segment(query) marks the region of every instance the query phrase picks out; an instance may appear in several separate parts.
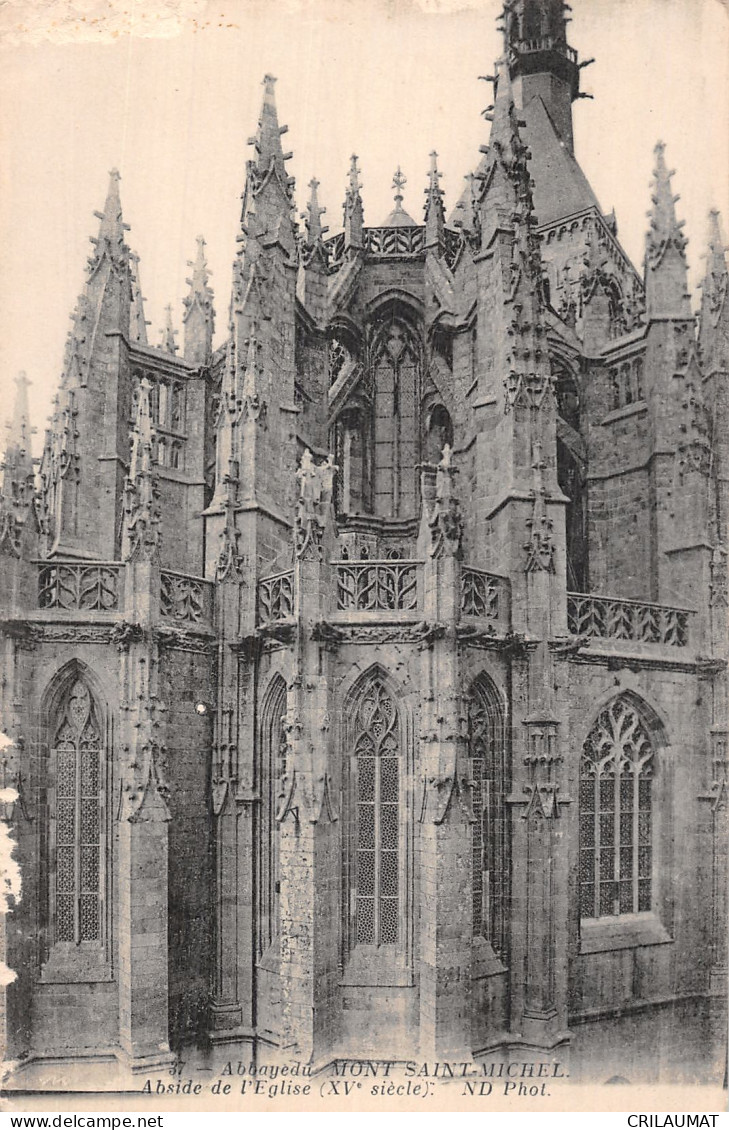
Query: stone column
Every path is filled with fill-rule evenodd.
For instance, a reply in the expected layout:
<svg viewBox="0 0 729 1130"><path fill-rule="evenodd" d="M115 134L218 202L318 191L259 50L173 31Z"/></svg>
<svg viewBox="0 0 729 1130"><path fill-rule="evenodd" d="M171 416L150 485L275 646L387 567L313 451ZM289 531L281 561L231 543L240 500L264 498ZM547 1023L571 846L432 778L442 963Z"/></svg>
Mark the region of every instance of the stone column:
<svg viewBox="0 0 729 1130"><path fill-rule="evenodd" d="M526 562L528 643L524 647L522 657L515 659L514 684L521 682L526 691L526 701L514 702L514 740L512 810L512 858L521 864L513 870L511 962L511 1021L516 1040L534 1048L551 1048L567 1039L567 884L568 880L567 833L559 830L564 818L560 809L571 801L561 788L563 758L559 714L554 688L553 656L550 641L557 631L561 637L564 598L563 571L554 560L557 552L537 488L530 529Z"/></svg>
<svg viewBox="0 0 729 1130"><path fill-rule="evenodd" d="M420 1052L423 1057L467 1061L471 1055L472 878L471 843L473 819L466 750L467 736L459 644L456 629L460 613L461 577L460 550L462 523L454 491L454 470L451 466L448 447L436 473L435 497L430 515L424 517L418 550L427 557L424 569L424 610L429 629L422 646L421 683L422 715L421 719L419 843L421 896L420 921Z"/></svg>
<svg viewBox="0 0 729 1130"><path fill-rule="evenodd" d="M159 567L154 559L145 558L127 563L125 586L126 615L133 627L122 640L123 658L121 726L121 787L119 805L119 842L117 931L119 954L119 1040L123 1055L133 1073L146 1072L172 1062L168 1040L168 812L161 717L165 708L158 695L159 648L154 638L154 622L158 619L160 583Z"/></svg>
<svg viewBox="0 0 729 1130"><path fill-rule="evenodd" d="M280 822L280 890L281 968L284 1041L295 1057L313 1064L325 1058L334 1038L335 999L338 982L338 962L340 861L339 805L332 784L330 761L330 656L324 619L334 578L329 561L334 551L330 508L332 463L316 467L306 451L298 475L300 486L294 578L296 632L294 648L294 677L288 694L286 767L278 818Z"/></svg>

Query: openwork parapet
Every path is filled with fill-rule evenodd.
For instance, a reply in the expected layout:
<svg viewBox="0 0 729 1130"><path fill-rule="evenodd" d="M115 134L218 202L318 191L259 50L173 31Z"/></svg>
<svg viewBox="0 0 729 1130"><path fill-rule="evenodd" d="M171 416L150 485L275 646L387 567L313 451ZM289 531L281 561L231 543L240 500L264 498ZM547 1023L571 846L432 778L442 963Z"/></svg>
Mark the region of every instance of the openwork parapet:
<svg viewBox="0 0 729 1130"><path fill-rule="evenodd" d="M292 569L268 577L260 581L258 587L258 619L261 624L271 623L292 617L294 612L294 574Z"/></svg>
<svg viewBox="0 0 729 1130"><path fill-rule="evenodd" d="M172 571L163 571L161 575L160 596L160 609L163 617L187 624L199 624L210 623L212 616L212 586L203 579Z"/></svg>
<svg viewBox="0 0 729 1130"><path fill-rule="evenodd" d="M690 610L661 605L595 595L568 593L568 626L571 634L607 639L613 639L660 644L669 646L682 647L688 646Z"/></svg>
<svg viewBox="0 0 729 1130"><path fill-rule="evenodd" d="M56 561L47 563L39 563L38 586L38 604L41 609L72 611L115 611L119 609L122 586L120 578L123 568L122 564L97 562L88 564Z"/></svg>
<svg viewBox="0 0 729 1130"><path fill-rule="evenodd" d="M418 561L362 561L358 562L340 562L336 564L337 609L341 611L366 612L388 612L417 610L418 604Z"/></svg>
<svg viewBox="0 0 729 1130"><path fill-rule="evenodd" d="M483 571L464 566L461 575L461 614L468 616L472 616L496 621L499 617L501 609L500 593L503 582L501 578Z"/></svg>

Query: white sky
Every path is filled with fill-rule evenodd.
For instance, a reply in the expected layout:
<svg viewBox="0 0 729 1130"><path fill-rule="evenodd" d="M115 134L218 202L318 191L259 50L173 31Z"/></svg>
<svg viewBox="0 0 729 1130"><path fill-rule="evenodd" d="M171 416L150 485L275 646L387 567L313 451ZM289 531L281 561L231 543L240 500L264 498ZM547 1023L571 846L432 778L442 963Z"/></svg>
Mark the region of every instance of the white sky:
<svg viewBox="0 0 729 1130"><path fill-rule="evenodd" d="M109 169L118 165L129 244L138 253L151 343L158 344L165 303L171 302L182 342L181 303L197 234L205 234L217 309L216 345L224 335L248 138L255 130L266 71L276 74L280 122L290 125L283 144L295 153L288 170L297 178L297 211L303 211L310 177L316 174L331 231L339 230L349 155L360 155L366 223L380 224L392 206L391 174L399 163L407 177L404 206L420 221L429 151L437 149L449 211L489 132L479 112L491 99L491 87L476 76L491 73L501 48L495 25L500 0L214 0L36 0L12 0L0 17L0 178L0 382L6 415L14 374L24 368L30 379L36 455L61 369L65 338L98 222L91 213L103 206ZM574 0L570 42L595 63L583 72L583 88L595 97L575 104L576 152L604 210L616 207L621 240L638 266L641 262L654 142L663 138L686 226L693 284L700 275L709 207L729 213L729 11L720 0Z"/></svg>

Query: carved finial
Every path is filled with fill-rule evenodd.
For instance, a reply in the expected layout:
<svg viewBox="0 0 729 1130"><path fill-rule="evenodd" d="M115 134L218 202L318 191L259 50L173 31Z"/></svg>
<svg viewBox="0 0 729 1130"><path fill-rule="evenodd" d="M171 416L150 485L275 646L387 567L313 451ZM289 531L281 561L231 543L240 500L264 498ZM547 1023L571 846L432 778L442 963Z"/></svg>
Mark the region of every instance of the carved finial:
<svg viewBox="0 0 729 1130"><path fill-rule="evenodd" d="M396 211L402 211L403 191L408 179L403 174L399 164L393 177L392 187L396 190L394 197Z"/></svg>

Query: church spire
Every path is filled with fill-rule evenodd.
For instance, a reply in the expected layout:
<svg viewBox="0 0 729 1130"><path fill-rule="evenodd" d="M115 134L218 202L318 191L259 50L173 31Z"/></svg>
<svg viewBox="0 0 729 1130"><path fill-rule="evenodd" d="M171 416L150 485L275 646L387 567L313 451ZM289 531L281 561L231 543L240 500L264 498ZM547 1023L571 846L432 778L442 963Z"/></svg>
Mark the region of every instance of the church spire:
<svg viewBox="0 0 729 1130"><path fill-rule="evenodd" d="M571 10L562 0L505 0L501 18L503 22L504 50L515 89L516 103L521 111L533 97L541 97L557 130L569 151L573 152L572 103L579 96L579 79L581 66L578 62L577 53L567 42L566 26L568 19L564 12Z"/></svg>
<svg viewBox="0 0 729 1130"><path fill-rule="evenodd" d="M350 160L350 166L344 206L344 223L345 245L347 249L361 249L363 245L363 230L364 226L363 205L361 194L360 171L358 165L358 156L353 154Z"/></svg>
<svg viewBox="0 0 729 1130"><path fill-rule="evenodd" d="M687 288L687 265L685 253L686 239L681 232L685 222L677 220L675 206L680 197L672 193L671 179L675 171L667 168L665 160L665 144L659 141L655 147L655 165L651 193L652 207L649 212L650 224L646 239L645 274L646 306L648 317L658 317L691 318L690 299Z"/></svg>
<svg viewBox="0 0 729 1130"><path fill-rule="evenodd" d="M444 239L445 217L445 210L443 200L444 193L439 184L442 175L437 166L437 151L432 151L430 155L431 163L428 180L428 184L425 190L426 200L425 209L426 247L436 249L442 249Z"/></svg>
<svg viewBox="0 0 729 1130"><path fill-rule="evenodd" d="M203 236L197 236L197 257L187 265L192 267L191 277L185 280L190 290L183 300L184 310L183 318L184 328L184 359L196 365L205 364L211 356L214 325L213 291L209 284L210 275L205 255L205 240Z"/></svg>

